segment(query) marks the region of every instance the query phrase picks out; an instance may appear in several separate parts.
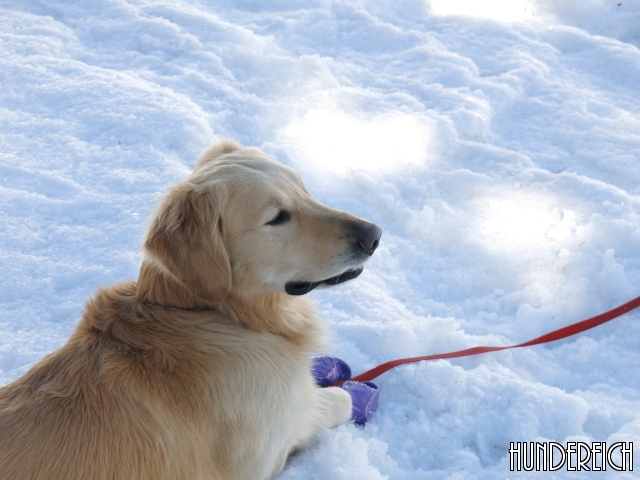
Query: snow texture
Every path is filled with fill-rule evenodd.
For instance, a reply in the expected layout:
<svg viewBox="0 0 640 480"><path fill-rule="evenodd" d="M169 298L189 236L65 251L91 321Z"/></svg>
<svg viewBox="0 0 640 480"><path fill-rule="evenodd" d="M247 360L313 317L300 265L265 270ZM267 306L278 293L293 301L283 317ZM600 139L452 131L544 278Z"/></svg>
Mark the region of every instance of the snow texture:
<svg viewBox="0 0 640 480"><path fill-rule="evenodd" d="M138 277L141 240L150 211L169 187L187 175L203 147L224 136L264 150L267 154L299 170L308 189L324 203L374 221L383 228L382 243L357 281L310 293L329 326L337 355L358 373L388 360L484 345L511 345L612 308L640 293L640 0L424 0L91 0L1 0L0 9L0 384L9 383L65 341L96 287ZM632 313L591 331L553 344L400 367L375 380L381 389L380 408L364 429L349 424L326 432L315 446L291 459L279 479L450 479L549 478L544 472L509 472L509 444L518 441L635 441L635 470L640 467L640 313ZM554 472L554 478L633 478L634 472L566 472Z"/></svg>

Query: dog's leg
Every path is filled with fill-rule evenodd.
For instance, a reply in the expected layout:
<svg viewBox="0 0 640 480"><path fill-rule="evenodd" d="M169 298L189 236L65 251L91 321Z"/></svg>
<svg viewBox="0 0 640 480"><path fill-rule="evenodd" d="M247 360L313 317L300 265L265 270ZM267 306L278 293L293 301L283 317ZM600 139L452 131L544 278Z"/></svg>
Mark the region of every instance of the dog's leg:
<svg viewBox="0 0 640 480"><path fill-rule="evenodd" d="M288 451L288 455L292 454L305 449L314 444L317 440L320 433L325 430L345 423L351 418L352 412L352 400L350 395L344 390L338 387L333 387L319 388L314 386L314 392L317 396L316 401L316 408L313 416L315 417L314 425L311 429L300 435L292 448Z"/></svg>
<svg viewBox="0 0 640 480"><path fill-rule="evenodd" d="M318 388L318 393L320 396L321 417L324 423L321 426L322 429L330 428L345 423L350 419L352 412L352 400L350 395L344 390L338 387Z"/></svg>
<svg viewBox="0 0 640 480"><path fill-rule="evenodd" d="M292 451L290 452L286 450L283 450L278 457L276 461L275 467L271 474L268 478L270 479L276 476L283 470L287 460L290 455L296 452Z"/></svg>

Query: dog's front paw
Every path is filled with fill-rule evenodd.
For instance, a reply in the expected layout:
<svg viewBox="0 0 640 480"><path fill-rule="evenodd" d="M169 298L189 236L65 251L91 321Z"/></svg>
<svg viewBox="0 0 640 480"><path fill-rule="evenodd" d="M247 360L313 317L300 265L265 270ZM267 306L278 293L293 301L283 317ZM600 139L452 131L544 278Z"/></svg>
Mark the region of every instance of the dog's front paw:
<svg viewBox="0 0 640 480"><path fill-rule="evenodd" d="M352 414L351 418L357 425L363 425L370 420L375 412L378 408L380 390L378 386L371 382L364 382L346 381L341 387L350 394L352 401Z"/></svg>
<svg viewBox="0 0 640 480"><path fill-rule="evenodd" d="M317 356L312 358L311 372L318 386L325 387L339 381L345 380L351 377L351 369L344 361L338 358L330 356Z"/></svg>

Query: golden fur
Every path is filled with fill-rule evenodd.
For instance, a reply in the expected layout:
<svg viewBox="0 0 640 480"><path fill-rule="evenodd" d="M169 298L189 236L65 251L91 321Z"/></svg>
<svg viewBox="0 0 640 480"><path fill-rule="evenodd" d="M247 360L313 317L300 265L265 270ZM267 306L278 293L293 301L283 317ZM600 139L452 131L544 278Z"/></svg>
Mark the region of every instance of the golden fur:
<svg viewBox="0 0 640 480"><path fill-rule="evenodd" d="M171 190L154 212L144 243L145 255L138 280L99 289L66 344L31 368L24 376L0 389L0 480L58 480L267 479L281 471L290 452L303 448L322 430L348 421L351 411L351 398L342 388L317 388L310 374L308 353L324 349L323 328L306 298L285 294L284 285L291 281L321 281L365 262L352 252L353 230L377 227L351 215L322 206L308 194L295 171L266 158L261 152L224 142L205 151L191 176ZM291 220L275 226L272 219L282 211L291 212Z"/></svg>

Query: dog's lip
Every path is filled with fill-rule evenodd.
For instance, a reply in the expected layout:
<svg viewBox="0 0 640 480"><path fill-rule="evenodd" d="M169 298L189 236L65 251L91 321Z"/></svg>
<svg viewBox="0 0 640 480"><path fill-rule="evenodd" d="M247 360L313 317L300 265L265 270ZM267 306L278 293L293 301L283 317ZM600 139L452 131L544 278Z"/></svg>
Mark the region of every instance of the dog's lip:
<svg viewBox="0 0 640 480"><path fill-rule="evenodd" d="M342 273L333 277L317 282L302 282L298 281L294 282L288 282L285 286L285 291L290 295L300 296L310 292L312 290L321 285L336 285L358 277L363 272L363 266L360 266L347 269Z"/></svg>

